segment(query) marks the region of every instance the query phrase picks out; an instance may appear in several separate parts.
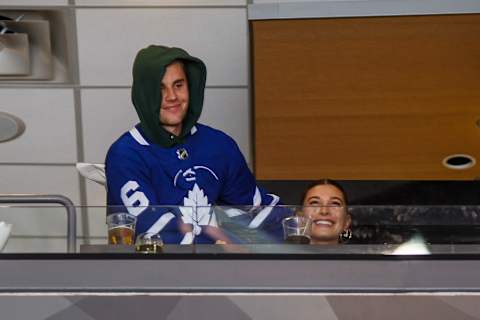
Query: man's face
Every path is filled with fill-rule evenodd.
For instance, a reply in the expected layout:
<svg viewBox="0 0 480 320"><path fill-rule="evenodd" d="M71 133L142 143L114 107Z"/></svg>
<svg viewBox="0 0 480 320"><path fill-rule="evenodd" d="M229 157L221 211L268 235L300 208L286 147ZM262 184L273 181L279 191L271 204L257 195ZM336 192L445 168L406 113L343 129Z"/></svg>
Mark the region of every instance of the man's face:
<svg viewBox="0 0 480 320"><path fill-rule="evenodd" d="M187 78L185 73L183 64L179 62L175 62L167 66L166 71L161 82L161 90L162 98L160 112L160 123L167 131L178 136L181 132L182 128L182 123L187 113L189 101L189 94Z"/></svg>

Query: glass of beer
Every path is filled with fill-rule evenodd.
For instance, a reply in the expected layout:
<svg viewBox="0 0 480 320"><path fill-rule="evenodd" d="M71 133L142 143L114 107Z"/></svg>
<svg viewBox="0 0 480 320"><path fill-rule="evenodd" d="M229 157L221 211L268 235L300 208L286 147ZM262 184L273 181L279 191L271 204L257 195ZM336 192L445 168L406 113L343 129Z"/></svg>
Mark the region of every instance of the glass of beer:
<svg viewBox="0 0 480 320"><path fill-rule="evenodd" d="M107 216L108 234L108 243L115 245L119 244L124 245L133 245L134 243L135 226L136 222L136 217L128 213L122 213L117 213L111 214Z"/></svg>
<svg viewBox="0 0 480 320"><path fill-rule="evenodd" d="M296 244L309 244L310 242L311 220L306 217L296 216L292 216L286 218L282 220L283 229L284 233L284 238L287 243Z"/></svg>

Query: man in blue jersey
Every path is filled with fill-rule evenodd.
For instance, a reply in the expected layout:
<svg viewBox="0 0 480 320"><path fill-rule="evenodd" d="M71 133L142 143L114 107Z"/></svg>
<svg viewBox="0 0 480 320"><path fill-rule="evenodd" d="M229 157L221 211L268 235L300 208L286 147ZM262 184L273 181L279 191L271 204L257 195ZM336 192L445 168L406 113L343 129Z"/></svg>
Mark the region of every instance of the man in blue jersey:
<svg viewBox="0 0 480 320"><path fill-rule="evenodd" d="M141 122L120 137L109 149L106 160L107 189L108 205L112 206L109 212L124 208L137 217L137 233L148 232L160 233L165 242L181 244L227 242L231 241L218 227L215 215L207 207L211 205L261 205L274 206L280 201L276 195L268 194L258 187L235 141L223 132L201 124L197 123L202 111L206 78L206 67L201 60L190 55L183 49L152 45L139 51L134 62L133 71L132 101ZM277 234L283 214L273 213L271 207L260 211L244 226L253 229L259 228ZM230 216L242 216L242 211L234 211ZM165 208L154 208L155 205L172 205ZM175 206L186 206L179 209Z"/></svg>

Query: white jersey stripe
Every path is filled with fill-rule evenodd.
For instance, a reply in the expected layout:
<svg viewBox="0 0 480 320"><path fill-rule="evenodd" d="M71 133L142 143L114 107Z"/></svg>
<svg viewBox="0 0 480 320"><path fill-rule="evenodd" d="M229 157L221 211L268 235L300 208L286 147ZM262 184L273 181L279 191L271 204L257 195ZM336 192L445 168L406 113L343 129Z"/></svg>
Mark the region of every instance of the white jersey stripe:
<svg viewBox="0 0 480 320"><path fill-rule="evenodd" d="M236 208L227 208L229 209L225 209L224 212L229 218L232 218L238 216L247 214L248 213L244 211Z"/></svg>
<svg viewBox="0 0 480 320"><path fill-rule="evenodd" d="M148 146L149 144L143 137L136 127L133 127L129 132L131 135L139 144Z"/></svg>
<svg viewBox="0 0 480 320"><path fill-rule="evenodd" d="M193 126L190 132L191 135L193 135L197 132L198 128L197 130L196 126Z"/></svg>
<svg viewBox="0 0 480 320"><path fill-rule="evenodd" d="M147 232L156 234L162 231L163 229L175 216L173 213L169 212L167 212L160 217L147 231Z"/></svg>
<svg viewBox="0 0 480 320"><path fill-rule="evenodd" d="M185 244L192 244L194 239L194 234L191 232L187 232L184 237L180 243L180 244L184 245Z"/></svg>
<svg viewBox="0 0 480 320"><path fill-rule="evenodd" d="M250 223L247 228L253 229L259 227L262 222L266 219L273 209L273 205L274 206L278 203L280 198L276 195L272 194L267 194L270 195L273 199L269 205L269 206L260 211Z"/></svg>
<svg viewBox="0 0 480 320"><path fill-rule="evenodd" d="M262 200L260 191L258 187L256 187L255 193L253 199L253 206L257 206L261 205L261 200Z"/></svg>

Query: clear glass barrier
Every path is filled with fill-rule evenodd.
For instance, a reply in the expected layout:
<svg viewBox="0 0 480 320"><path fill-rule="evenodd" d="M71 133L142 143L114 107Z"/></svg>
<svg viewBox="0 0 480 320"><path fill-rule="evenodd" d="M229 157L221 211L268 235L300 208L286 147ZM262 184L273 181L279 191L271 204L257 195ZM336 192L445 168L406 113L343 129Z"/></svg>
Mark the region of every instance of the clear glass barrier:
<svg viewBox="0 0 480 320"><path fill-rule="evenodd" d="M381 206L317 207L291 206L259 207L239 206L235 207L215 206L210 208L206 207L197 207L197 222L206 221L207 211L213 216L210 220L218 225L223 234L228 237L233 249L236 245L244 248L238 252L268 253L355 254L409 255L452 254L480 254L480 206ZM311 220L310 244L306 245L300 237L294 237L293 243L285 233L281 220L289 216L308 216ZM350 223L341 225L342 215L349 217ZM221 238L217 243L225 243Z"/></svg>
<svg viewBox="0 0 480 320"><path fill-rule="evenodd" d="M66 253L68 250L67 242L68 224L67 211L65 207L58 205L15 205L6 205L2 204L0 207L0 252L5 253Z"/></svg>
<svg viewBox="0 0 480 320"><path fill-rule="evenodd" d="M480 254L480 206L351 206L347 208L284 206L269 207L261 206L208 206L202 207L152 206L147 208L137 207L75 207L76 215L75 237L76 243L76 253L124 253L213 254L307 254L317 255L328 254L420 255L441 254ZM60 205L1 205L0 210L0 248L2 253L68 253L68 223L66 208ZM109 229L106 223L107 212L111 214L122 212L136 217L135 230L130 233L131 241L114 245L108 237ZM289 227L290 233L286 234L282 219L298 215L310 221L306 225L304 221L290 221ZM120 237L125 233L119 233L123 222L117 218L110 228ZM339 224L340 215L348 216L349 223ZM136 247L136 243L143 247Z"/></svg>

